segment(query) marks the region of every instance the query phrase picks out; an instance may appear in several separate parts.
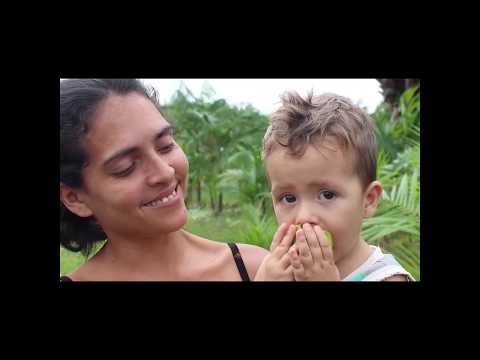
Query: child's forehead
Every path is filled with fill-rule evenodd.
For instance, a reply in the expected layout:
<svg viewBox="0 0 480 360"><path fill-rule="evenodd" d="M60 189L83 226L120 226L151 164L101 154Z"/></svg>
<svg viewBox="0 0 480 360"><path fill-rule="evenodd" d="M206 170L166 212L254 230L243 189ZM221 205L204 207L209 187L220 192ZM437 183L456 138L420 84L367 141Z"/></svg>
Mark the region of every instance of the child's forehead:
<svg viewBox="0 0 480 360"><path fill-rule="evenodd" d="M353 153L351 150L342 148L340 145L330 141L307 145L303 154L299 155L292 155L288 149L283 147L277 146L265 160L267 174L272 185L274 183L278 184L289 183L289 180L299 183L314 183L326 178L335 179L350 177L354 175L355 166Z"/></svg>
<svg viewBox="0 0 480 360"><path fill-rule="evenodd" d="M278 144L272 148L270 155L264 160L268 161L269 156L274 155L277 157L294 161L304 161L311 158L321 158L327 161L340 161L349 162L354 158L354 153L352 148L343 144L336 138L330 136L323 139L314 139L305 145L302 152L299 155L294 153L287 147L282 146Z"/></svg>

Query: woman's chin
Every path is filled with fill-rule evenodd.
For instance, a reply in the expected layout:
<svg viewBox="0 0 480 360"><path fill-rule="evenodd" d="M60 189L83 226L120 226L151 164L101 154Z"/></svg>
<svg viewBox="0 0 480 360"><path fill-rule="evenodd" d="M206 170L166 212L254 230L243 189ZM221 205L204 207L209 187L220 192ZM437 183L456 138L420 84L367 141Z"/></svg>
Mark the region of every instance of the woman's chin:
<svg viewBox="0 0 480 360"><path fill-rule="evenodd" d="M164 226L166 228L166 232L172 232L177 231L183 228L187 223L188 219L188 215L186 207L183 207L180 211L179 209L176 215L168 219Z"/></svg>

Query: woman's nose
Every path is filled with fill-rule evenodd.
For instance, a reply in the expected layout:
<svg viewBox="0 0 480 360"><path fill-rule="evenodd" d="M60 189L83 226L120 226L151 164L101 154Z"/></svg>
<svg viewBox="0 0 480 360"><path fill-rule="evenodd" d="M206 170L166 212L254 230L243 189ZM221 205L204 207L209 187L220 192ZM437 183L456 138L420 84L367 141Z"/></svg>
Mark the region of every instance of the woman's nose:
<svg viewBox="0 0 480 360"><path fill-rule="evenodd" d="M150 160L147 178L148 185L155 185L161 183L170 183L174 176L175 172L174 168L170 165L168 161L160 156L156 155L153 159Z"/></svg>

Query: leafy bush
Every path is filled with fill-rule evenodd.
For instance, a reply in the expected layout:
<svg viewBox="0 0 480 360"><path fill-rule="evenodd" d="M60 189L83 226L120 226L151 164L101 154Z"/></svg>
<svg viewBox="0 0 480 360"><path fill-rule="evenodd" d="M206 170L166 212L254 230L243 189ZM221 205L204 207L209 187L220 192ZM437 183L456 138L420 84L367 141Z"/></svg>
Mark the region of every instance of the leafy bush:
<svg viewBox="0 0 480 360"><path fill-rule="evenodd" d="M402 265L418 280L420 279L420 136L419 132L420 124L420 99L415 87L405 91L399 99L399 116L397 120L391 121L391 114L386 106L381 106L373 116L378 137L379 133L378 179L383 183L384 191L378 209L373 217L364 221L362 229L362 236L368 242L380 246L393 254Z"/></svg>

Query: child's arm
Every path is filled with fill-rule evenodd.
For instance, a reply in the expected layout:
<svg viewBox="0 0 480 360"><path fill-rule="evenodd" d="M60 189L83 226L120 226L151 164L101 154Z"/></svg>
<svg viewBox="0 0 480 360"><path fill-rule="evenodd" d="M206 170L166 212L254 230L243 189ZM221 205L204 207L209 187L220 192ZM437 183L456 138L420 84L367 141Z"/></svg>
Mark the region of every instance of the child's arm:
<svg viewBox="0 0 480 360"><path fill-rule="evenodd" d="M294 281L293 273L288 252L295 236L295 228L293 225L281 224L274 236L270 249L271 253L265 257L257 272L254 281Z"/></svg>
<svg viewBox="0 0 480 360"><path fill-rule="evenodd" d="M303 227L296 232L296 244L297 252L293 246L288 253L292 264L295 281L341 281L339 271L334 262L332 248L327 241L323 231L318 225L312 226L306 222Z"/></svg>

